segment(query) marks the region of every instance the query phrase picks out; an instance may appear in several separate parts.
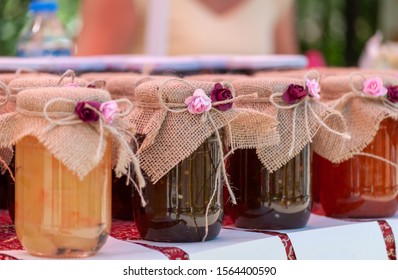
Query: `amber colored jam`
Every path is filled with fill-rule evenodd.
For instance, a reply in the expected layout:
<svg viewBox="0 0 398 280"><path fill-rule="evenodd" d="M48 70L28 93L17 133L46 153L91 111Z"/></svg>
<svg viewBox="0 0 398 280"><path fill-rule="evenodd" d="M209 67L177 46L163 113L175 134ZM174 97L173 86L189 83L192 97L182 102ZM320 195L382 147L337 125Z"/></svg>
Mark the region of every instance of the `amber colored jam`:
<svg viewBox="0 0 398 280"><path fill-rule="evenodd" d="M219 160L219 151L215 139L209 137L194 153L174 167L173 169L153 185L148 179L147 184L144 189L144 194L148 203L145 207L141 207L139 195L135 192L134 199L134 219L142 238L146 240L165 242L199 242L205 237L206 229L209 230L205 240L210 240L217 237L221 229L223 217L222 191L220 180L216 180L216 167ZM209 211L205 211L209 205ZM211 198L214 192L214 199Z"/></svg>
<svg viewBox="0 0 398 280"><path fill-rule="evenodd" d="M17 236L26 250L31 254L36 256L56 258L72 258L87 257L93 255L105 244L111 228L111 144L107 149L101 163L81 180L77 175L68 169L57 159L34 137L28 136L16 143L15 168L16 172L15 179L15 227Z"/></svg>
<svg viewBox="0 0 398 280"><path fill-rule="evenodd" d="M236 227L256 229L291 229L304 227L307 223L311 214L312 203L311 198L310 165L310 158L311 154L309 146L306 146L300 154L291 160L285 165L276 171L270 174L263 166L258 158L254 149L236 150L229 162L229 172L232 184L236 189L237 205L230 205L228 211Z"/></svg>
<svg viewBox="0 0 398 280"><path fill-rule="evenodd" d="M314 155L313 162L313 188L319 193L320 203L326 215L329 216L343 218L369 218L388 217L394 215L397 209L397 194L398 190L397 186L398 172L397 168L381 160L365 156L356 156L339 164L334 164L320 156ZM385 119L380 125L379 130L374 139L362 152L375 155L383 158L394 163L398 163L398 122L391 119Z"/></svg>

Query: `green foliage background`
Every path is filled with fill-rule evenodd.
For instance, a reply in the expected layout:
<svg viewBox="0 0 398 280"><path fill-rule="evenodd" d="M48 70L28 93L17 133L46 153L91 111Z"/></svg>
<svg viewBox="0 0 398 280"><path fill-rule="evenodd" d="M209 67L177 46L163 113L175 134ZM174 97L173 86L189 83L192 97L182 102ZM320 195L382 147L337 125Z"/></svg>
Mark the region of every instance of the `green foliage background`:
<svg viewBox="0 0 398 280"><path fill-rule="evenodd" d="M324 55L328 64L335 66L342 66L355 65L367 39L374 34L378 27L378 19L377 12L379 3L385 0L296 0L297 14L297 31L300 43L301 51L303 53L310 49L315 49L321 51ZM26 19L27 11L29 0L0 0L0 56L11 56L15 54L15 46L18 34ZM77 35L79 25L78 16L79 0L58 0L60 9L59 14L62 21L66 24L67 28L73 37Z"/></svg>

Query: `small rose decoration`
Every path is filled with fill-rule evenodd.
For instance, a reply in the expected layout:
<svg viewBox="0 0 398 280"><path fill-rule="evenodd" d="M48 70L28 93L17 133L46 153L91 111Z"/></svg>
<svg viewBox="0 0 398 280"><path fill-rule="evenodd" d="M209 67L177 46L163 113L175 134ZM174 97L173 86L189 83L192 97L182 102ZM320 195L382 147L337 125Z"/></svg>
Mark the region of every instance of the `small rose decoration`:
<svg viewBox="0 0 398 280"><path fill-rule="evenodd" d="M398 86L388 86L387 89L387 98L390 102L394 103L398 103Z"/></svg>
<svg viewBox="0 0 398 280"><path fill-rule="evenodd" d="M200 114L206 111L208 111L212 108L211 100L205 93L202 89L196 89L193 95L186 98L184 103L188 106L188 111L192 114Z"/></svg>
<svg viewBox="0 0 398 280"><path fill-rule="evenodd" d="M311 80L307 79L306 80L306 85L308 93L311 97L316 99L320 99L320 86L318 82L314 79Z"/></svg>
<svg viewBox="0 0 398 280"><path fill-rule="evenodd" d="M104 102L100 107L100 110L106 123L110 125L113 121L116 115L118 108L118 106L116 102L114 101Z"/></svg>
<svg viewBox="0 0 398 280"><path fill-rule="evenodd" d="M220 84L222 83L216 83L211 93L211 98L212 102L222 101L226 100L234 98L233 97L231 90L229 88L225 88ZM232 101L231 103L221 104L214 107L216 107L221 111L225 111L230 109L232 106Z"/></svg>
<svg viewBox="0 0 398 280"><path fill-rule="evenodd" d="M88 101L84 102L78 102L75 108L75 112L78 116L83 122L93 122L98 121L99 117L98 113L94 110L92 108L93 108L97 109L96 110L100 111L101 103L92 101ZM90 109L89 105L90 106L93 107Z"/></svg>
<svg viewBox="0 0 398 280"><path fill-rule="evenodd" d="M363 85L363 92L371 95L375 97L382 96L386 94L387 94L387 88L383 86L383 82L381 78L377 77L366 79Z"/></svg>
<svg viewBox="0 0 398 280"><path fill-rule="evenodd" d="M282 95L282 99L287 103L290 104L294 104L299 102L303 99L308 95L308 92L303 87L299 85L291 84Z"/></svg>

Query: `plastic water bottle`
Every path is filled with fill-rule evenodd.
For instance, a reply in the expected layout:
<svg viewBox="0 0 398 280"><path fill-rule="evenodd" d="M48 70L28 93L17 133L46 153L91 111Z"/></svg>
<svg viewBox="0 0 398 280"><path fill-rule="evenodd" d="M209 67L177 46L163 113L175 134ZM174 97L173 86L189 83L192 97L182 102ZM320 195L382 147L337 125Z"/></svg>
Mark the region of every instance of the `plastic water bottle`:
<svg viewBox="0 0 398 280"><path fill-rule="evenodd" d="M73 44L72 40L68 36L65 28L57 16L58 7L58 3L53 1L44 1L36 2L32 1L29 6L29 17L27 22L21 33L17 46L17 56L22 57L54 56L72 56Z"/></svg>

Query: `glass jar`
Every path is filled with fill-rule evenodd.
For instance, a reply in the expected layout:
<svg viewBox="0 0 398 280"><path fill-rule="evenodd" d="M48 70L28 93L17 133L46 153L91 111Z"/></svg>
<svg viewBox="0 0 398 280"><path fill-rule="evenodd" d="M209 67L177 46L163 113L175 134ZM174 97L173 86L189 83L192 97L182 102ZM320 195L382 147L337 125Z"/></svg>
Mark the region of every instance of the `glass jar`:
<svg viewBox="0 0 398 280"><path fill-rule="evenodd" d="M388 217L394 215L397 210L398 172L397 168L381 160L365 156L355 156L339 164L334 164L320 156L314 155L313 163L314 181L313 187L319 192L321 205L326 215L341 218L373 218ZM398 122L391 119L386 119L381 122L377 133L373 140L362 152L381 157L396 164L398 161L397 149L398 151Z"/></svg>
<svg viewBox="0 0 398 280"><path fill-rule="evenodd" d="M127 178L128 177L124 175L118 179L114 173L112 175L112 218L120 220L133 220L133 186L130 184L126 185Z"/></svg>
<svg viewBox="0 0 398 280"><path fill-rule="evenodd" d="M216 139L213 135L205 141L195 152L176 166L158 181L154 184L147 180L147 184L143 190L145 196L148 203L145 207L141 207L139 195L135 192L134 199L134 219L142 238L146 240L165 242L200 242L205 236L206 229L208 229L208 233L205 240L211 240L218 236L222 226L223 215L222 194L221 181L216 179L217 164L220 160L219 151L219 146ZM211 198L215 191L215 195L212 200ZM206 210L209 205L209 210L206 214Z"/></svg>
<svg viewBox="0 0 398 280"><path fill-rule="evenodd" d="M310 160L311 152L308 144L298 155L278 170L270 174L261 163L256 153L256 149L244 149L235 151L230 159L229 166L229 173L231 177L231 182L236 190L235 195L237 199L237 205L233 205L229 207L230 215L236 227L256 229L291 229L304 227L307 223L311 214L312 201L311 197Z"/></svg>
<svg viewBox="0 0 398 280"><path fill-rule="evenodd" d="M108 145L103 158L99 165L81 180L52 155L35 137L27 136L16 143L15 165L16 169L15 196L15 225L17 235L22 244L29 253L35 256L58 258L72 258L87 257L95 254L105 243L111 228L111 145Z"/></svg>

